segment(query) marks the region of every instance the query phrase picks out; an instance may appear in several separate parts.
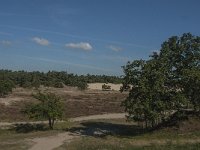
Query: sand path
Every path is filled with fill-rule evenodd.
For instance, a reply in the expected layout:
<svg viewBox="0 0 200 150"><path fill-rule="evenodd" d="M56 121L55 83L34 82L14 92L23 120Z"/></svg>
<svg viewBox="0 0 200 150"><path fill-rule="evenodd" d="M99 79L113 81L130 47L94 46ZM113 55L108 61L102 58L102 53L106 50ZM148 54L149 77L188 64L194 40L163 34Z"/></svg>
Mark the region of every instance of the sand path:
<svg viewBox="0 0 200 150"><path fill-rule="evenodd" d="M69 142L73 139L77 137L80 137L81 135L77 133L67 132L63 132L65 133L60 133L55 136L41 137L30 139L26 139L29 141L34 143L32 147L28 150L53 150L53 149L58 147L64 143L65 142ZM116 119L125 118L125 113L111 113L113 114L108 114L96 115L86 116L74 118L68 119L73 122L82 121L92 120L99 119ZM35 123L48 123L45 121L40 121L36 122L15 122L11 123L7 122L0 122L0 127L7 126L11 126L16 124Z"/></svg>
<svg viewBox="0 0 200 150"><path fill-rule="evenodd" d="M125 115L127 114L123 113L111 113L107 114L94 115L84 116L72 118L69 118L69 121L73 122L77 122L90 120L101 119L116 119L125 118ZM14 126L16 124L24 124L28 123L33 124L44 123L48 123L48 121L36 121L32 122L0 122L0 127L7 126Z"/></svg>
<svg viewBox="0 0 200 150"><path fill-rule="evenodd" d="M28 139L29 141L34 142L33 146L28 150L53 150L53 149L58 147L62 145L64 141L69 142L73 139L77 137L79 137L81 136L77 134L73 134L69 132L64 132L66 133L60 133L55 136L41 137L40 138Z"/></svg>
<svg viewBox="0 0 200 150"><path fill-rule="evenodd" d="M74 138L82 136L77 133L65 132L66 133L61 133L55 136L44 137L31 139L31 141L35 143L29 150L52 150L57 147L58 147L64 143L62 142L69 142ZM72 118L69 120L74 122L77 121L82 121L98 119L110 119L125 118L125 114L123 113L114 113L116 114L111 114L95 115L80 117L74 118Z"/></svg>

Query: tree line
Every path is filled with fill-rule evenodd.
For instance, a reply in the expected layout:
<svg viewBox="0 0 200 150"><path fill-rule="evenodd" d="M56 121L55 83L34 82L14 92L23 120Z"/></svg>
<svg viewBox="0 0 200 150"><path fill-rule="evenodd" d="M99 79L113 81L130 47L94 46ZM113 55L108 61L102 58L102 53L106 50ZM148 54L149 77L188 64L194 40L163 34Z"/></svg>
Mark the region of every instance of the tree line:
<svg viewBox="0 0 200 150"><path fill-rule="evenodd" d="M45 73L43 72L35 71L31 72L23 71L22 71L0 70L0 96L6 95L10 92L12 92L12 88L16 86L27 88L31 88L33 87L37 88L41 85L48 87L51 87L62 88L64 85L77 87L82 90L86 89L88 83L93 83L97 82L104 83L121 83L122 79L121 78L116 76L96 75L89 75L91 74L83 75L79 75L62 71L63 72L54 71L50 71Z"/></svg>
<svg viewBox="0 0 200 150"><path fill-rule="evenodd" d="M125 110L128 114L129 119L140 122L142 122L148 127L154 127L161 123L165 122L174 112L178 113L184 110L192 110L199 114L200 110L200 45L200 37L192 35L191 33L186 33L181 36L173 36L163 43L159 52L155 52L151 55L149 60L136 60L132 62L128 62L123 68L124 74L123 81L123 85L122 92L128 86L132 85L132 88L127 99L123 102L123 106L125 106Z"/></svg>

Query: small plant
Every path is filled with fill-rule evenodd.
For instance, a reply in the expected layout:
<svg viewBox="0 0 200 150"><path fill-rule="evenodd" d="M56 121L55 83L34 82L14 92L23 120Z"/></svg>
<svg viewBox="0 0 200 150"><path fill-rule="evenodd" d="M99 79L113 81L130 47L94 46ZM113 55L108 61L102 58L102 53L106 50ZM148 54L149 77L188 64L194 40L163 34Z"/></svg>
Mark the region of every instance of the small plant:
<svg viewBox="0 0 200 150"><path fill-rule="evenodd" d="M3 97L8 94L12 92L12 90L15 86L13 82L8 80L0 80L0 97Z"/></svg>
<svg viewBox="0 0 200 150"><path fill-rule="evenodd" d="M46 94L42 93L38 93L38 94L32 96L35 98L39 100L40 102L40 103L28 105L26 106L25 110L22 111L30 117L28 118L41 119L48 119L49 123L49 128L52 129L53 129L55 121L59 119L62 119L63 111L63 106L61 102L61 98L52 93L48 93Z"/></svg>
<svg viewBox="0 0 200 150"><path fill-rule="evenodd" d="M111 86L104 84L102 86L102 90L111 90Z"/></svg>
<svg viewBox="0 0 200 150"><path fill-rule="evenodd" d="M78 85L78 89L81 90L85 90L89 87L88 86L86 82L79 82Z"/></svg>

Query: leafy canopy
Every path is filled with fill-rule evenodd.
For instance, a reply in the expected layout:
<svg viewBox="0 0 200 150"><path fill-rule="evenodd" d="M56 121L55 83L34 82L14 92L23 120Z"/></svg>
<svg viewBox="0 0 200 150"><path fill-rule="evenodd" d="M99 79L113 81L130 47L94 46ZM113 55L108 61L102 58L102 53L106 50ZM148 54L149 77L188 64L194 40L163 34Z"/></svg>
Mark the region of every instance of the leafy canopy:
<svg viewBox="0 0 200 150"><path fill-rule="evenodd" d="M146 126L154 126L160 123L168 118L174 111L178 111L182 109L193 109L198 112L200 108L200 97L199 93L200 89L200 37L191 35L190 33L185 33L181 37L173 36L163 43L161 48L160 53L154 52L148 61L142 60L136 60L132 62L128 62L126 66L123 66L124 74L122 91L126 89L126 87L131 85L132 89L131 89L127 98L123 103L125 107L125 111L129 113L129 118L136 121L140 121L145 122Z"/></svg>
<svg viewBox="0 0 200 150"><path fill-rule="evenodd" d="M52 93L46 93L48 94L43 93L39 93L35 95L33 95L34 97L35 98L39 100L39 103L35 104L28 105L24 111L30 118L39 119L48 119L49 123L50 130L51 129L53 129L54 124L56 120L61 119L62 119L63 111L63 105L61 101L61 98Z"/></svg>

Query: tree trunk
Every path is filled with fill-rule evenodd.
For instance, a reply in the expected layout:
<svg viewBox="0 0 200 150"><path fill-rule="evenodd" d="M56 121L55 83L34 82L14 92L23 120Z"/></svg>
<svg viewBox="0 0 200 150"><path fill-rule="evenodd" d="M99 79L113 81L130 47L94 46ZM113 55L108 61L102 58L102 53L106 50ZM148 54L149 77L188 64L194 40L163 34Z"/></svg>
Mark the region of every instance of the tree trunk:
<svg viewBox="0 0 200 150"><path fill-rule="evenodd" d="M52 131L53 127L52 126L52 121L50 117L49 120L49 127Z"/></svg>
<svg viewBox="0 0 200 150"><path fill-rule="evenodd" d="M55 119L52 119L52 130L54 126Z"/></svg>
<svg viewBox="0 0 200 150"><path fill-rule="evenodd" d="M148 122L145 118L145 126L147 130L148 127Z"/></svg>

